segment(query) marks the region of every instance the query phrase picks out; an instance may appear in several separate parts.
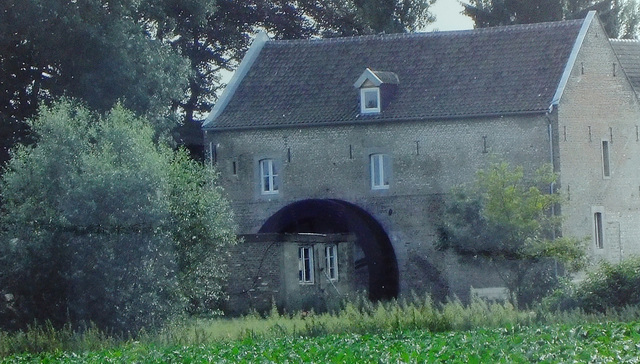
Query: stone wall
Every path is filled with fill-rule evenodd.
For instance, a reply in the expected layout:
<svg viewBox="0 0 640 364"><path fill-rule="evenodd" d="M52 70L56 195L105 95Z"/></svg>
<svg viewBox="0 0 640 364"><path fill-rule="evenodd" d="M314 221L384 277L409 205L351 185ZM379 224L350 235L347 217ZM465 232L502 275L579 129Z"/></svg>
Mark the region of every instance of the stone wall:
<svg viewBox="0 0 640 364"><path fill-rule="evenodd" d="M594 261L605 259L611 262L617 262L627 256L640 254L640 131L640 111L638 100L607 39L606 34L598 22L593 22L587 33L557 111L558 124L559 168L561 175L560 191L567 197L562 209L565 218L563 234L583 238ZM594 215L598 211L603 216L603 248L597 247L595 235ZM608 142L609 154L610 176L604 176L602 141Z"/></svg>
<svg viewBox="0 0 640 364"><path fill-rule="evenodd" d="M384 229L392 244L398 263L401 294L414 291L420 294L436 290L455 294L463 298L468 297L471 285L477 288L496 285L496 277L489 271L475 267L461 267L456 257L435 250L435 225L442 207L443 197L453 186L471 182L478 170L496 158L505 158L515 165L524 165L528 173L543 164L550 162L548 120L543 114L464 120L416 121L352 125L234 131L209 133L208 137L215 147L217 165L221 175L221 181L230 199L242 233L256 233L270 216L293 202L311 198L343 200L356 205L368 212ZM370 186L369 155L380 152L389 154L391 159L391 181L388 190L372 190ZM260 195L258 163L265 157L279 161L280 190L277 195Z"/></svg>
<svg viewBox="0 0 640 364"><path fill-rule="evenodd" d="M267 312L275 302L279 308L291 312L311 309L322 310L337 304L347 295L353 293L354 284L353 251L353 236L340 234L244 234L239 237L241 242L232 248L228 262L229 276L226 290L230 296L224 311L231 315L245 314L251 310ZM313 283L300 283L298 276L298 249L302 246L313 248L315 274ZM337 280L330 281L324 271L325 259L325 246L333 244L337 247L338 269Z"/></svg>

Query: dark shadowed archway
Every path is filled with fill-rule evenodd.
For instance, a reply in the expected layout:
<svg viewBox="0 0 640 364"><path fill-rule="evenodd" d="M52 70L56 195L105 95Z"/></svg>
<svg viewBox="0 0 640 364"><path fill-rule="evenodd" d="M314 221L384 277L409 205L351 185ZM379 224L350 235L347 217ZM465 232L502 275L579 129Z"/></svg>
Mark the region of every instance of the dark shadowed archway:
<svg viewBox="0 0 640 364"><path fill-rule="evenodd" d="M358 206L341 200L323 199L309 199L293 203L281 209L268 219L258 233L351 233L355 235L356 242L364 254L363 264L367 266L369 281L368 287L370 298L375 300L393 298L397 297L399 289L398 276L398 268L394 250L386 233L380 224L367 212Z"/></svg>

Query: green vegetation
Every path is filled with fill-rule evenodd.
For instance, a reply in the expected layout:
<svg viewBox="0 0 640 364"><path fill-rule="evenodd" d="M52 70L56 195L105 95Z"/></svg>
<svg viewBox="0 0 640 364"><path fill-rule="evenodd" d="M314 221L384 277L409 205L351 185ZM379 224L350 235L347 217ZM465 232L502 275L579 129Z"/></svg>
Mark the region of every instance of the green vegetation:
<svg viewBox="0 0 640 364"><path fill-rule="evenodd" d="M619 310L625 307L640 305L640 257L632 257L617 264L613 264L603 261L599 264L598 268L588 273L586 279L578 284L566 283L545 300L546 309L561 310L579 309L585 312L594 313L605 313L611 310Z"/></svg>
<svg viewBox="0 0 640 364"><path fill-rule="evenodd" d="M496 162L478 172L475 183L467 188L458 187L453 189L439 228L439 249L450 249L458 254L460 258L468 263L493 267L509 291L511 303L524 307L535 303L555 288L558 282L555 266L557 262L563 263L563 267L571 273L584 265L586 253L583 244L576 239L556 236L561 219L553 213L552 208L561 202L560 194L543 192L542 188L552 185L556 178L549 165L538 169L530 180L525 180L523 167L511 167L507 162Z"/></svg>
<svg viewBox="0 0 640 364"><path fill-rule="evenodd" d="M0 335L0 362L153 362L399 362L572 362L622 362L636 360L640 339L640 309L629 308L604 315L589 315L577 311L558 313L519 311L509 304L488 304L479 300L465 307L457 301L435 306L428 298L410 302L368 303L361 301L346 304L342 310L334 314L298 313L290 316L278 314L275 310L266 318L255 315L234 319L197 320L168 326L158 333L143 333L134 339L120 338L104 335L93 327L81 333L66 327L58 331L51 327L33 328L26 332Z"/></svg>
<svg viewBox="0 0 640 364"><path fill-rule="evenodd" d="M518 24L524 24L557 21L565 19L583 19L589 11L596 10L602 22L609 37L614 38L623 38L634 39L638 33L640 22L640 5L637 0L469 0L461 2L465 9L464 13L473 20L476 28Z"/></svg>
<svg viewBox="0 0 640 364"><path fill-rule="evenodd" d="M118 106L102 117L71 101L62 101L48 108L42 108L38 118L31 121L30 126L38 139L36 146L18 148L0 179L2 196L0 247L0 326L4 329L21 329L34 322L48 322L55 328L71 323L77 327L89 322L108 332L137 332L143 328L160 327L165 321L185 312L185 304L190 313L216 309L224 276L225 248L235 242L231 214L219 188L215 186L215 173L210 168L192 161L181 151L175 152L166 145L154 141L155 132L147 121Z"/></svg>

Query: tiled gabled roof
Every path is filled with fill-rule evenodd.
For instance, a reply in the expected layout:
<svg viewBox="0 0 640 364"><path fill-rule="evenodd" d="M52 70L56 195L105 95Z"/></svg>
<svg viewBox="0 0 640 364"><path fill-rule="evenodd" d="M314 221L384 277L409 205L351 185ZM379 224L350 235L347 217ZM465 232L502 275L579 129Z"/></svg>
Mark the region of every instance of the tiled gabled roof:
<svg viewBox="0 0 640 364"><path fill-rule="evenodd" d="M632 40L610 39L610 42L625 72L636 92L640 92L640 41L636 40Z"/></svg>
<svg viewBox="0 0 640 364"><path fill-rule="evenodd" d="M490 28L464 31L400 34L314 40L268 41L222 111L206 128L233 128L371 122L386 120L434 119L536 112L545 112L549 108L584 20L571 20L558 22ZM360 116L359 91L352 86L366 68L396 73L399 81L393 100L380 114Z"/></svg>

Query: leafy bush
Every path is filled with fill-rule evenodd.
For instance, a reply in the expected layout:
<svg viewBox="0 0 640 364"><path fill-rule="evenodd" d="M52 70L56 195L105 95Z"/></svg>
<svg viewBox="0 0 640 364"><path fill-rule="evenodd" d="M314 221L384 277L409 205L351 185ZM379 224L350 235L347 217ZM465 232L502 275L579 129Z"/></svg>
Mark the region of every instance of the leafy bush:
<svg viewBox="0 0 640 364"><path fill-rule="evenodd" d="M562 219L553 213L553 208L562 201L558 193L546 193L543 188L553 184L556 178L549 165L538 168L532 181L524 179L524 167L511 167L507 162L494 162L484 170L478 171L475 183L467 188L456 187L452 189L438 227L439 237L438 248L442 250L452 250L465 262L491 266L508 289L511 303L526 307L537 301L557 285L554 266L556 261L561 262L568 271L580 270L584 261L585 251L583 244L579 240L555 235Z"/></svg>
<svg viewBox="0 0 640 364"><path fill-rule="evenodd" d="M603 261L596 270L590 272L585 280L577 284L566 283L563 287L546 300L546 304L549 308L566 310L578 308L588 313L596 312L603 313L613 310L620 310L627 306L640 305L640 257L634 257L623 261L617 264L613 264Z"/></svg>
<svg viewBox="0 0 640 364"><path fill-rule="evenodd" d="M168 146L154 142L154 131L145 120L118 106L102 118L73 102L66 100L41 110L38 118L31 121L31 128L38 138L37 146L17 148L3 175L0 184L3 202L0 220L3 229L0 241L0 291L5 299L0 304L0 325L6 329L21 329L34 322L50 324L59 329L66 323L92 322L106 332L137 332L142 328L155 327L182 312L186 300L210 308L220 293L221 280L224 276L222 248L234 240L230 214L218 188L213 185L215 174L202 165L189 161L183 152L174 153ZM192 281L202 286L197 291L186 284Z"/></svg>

